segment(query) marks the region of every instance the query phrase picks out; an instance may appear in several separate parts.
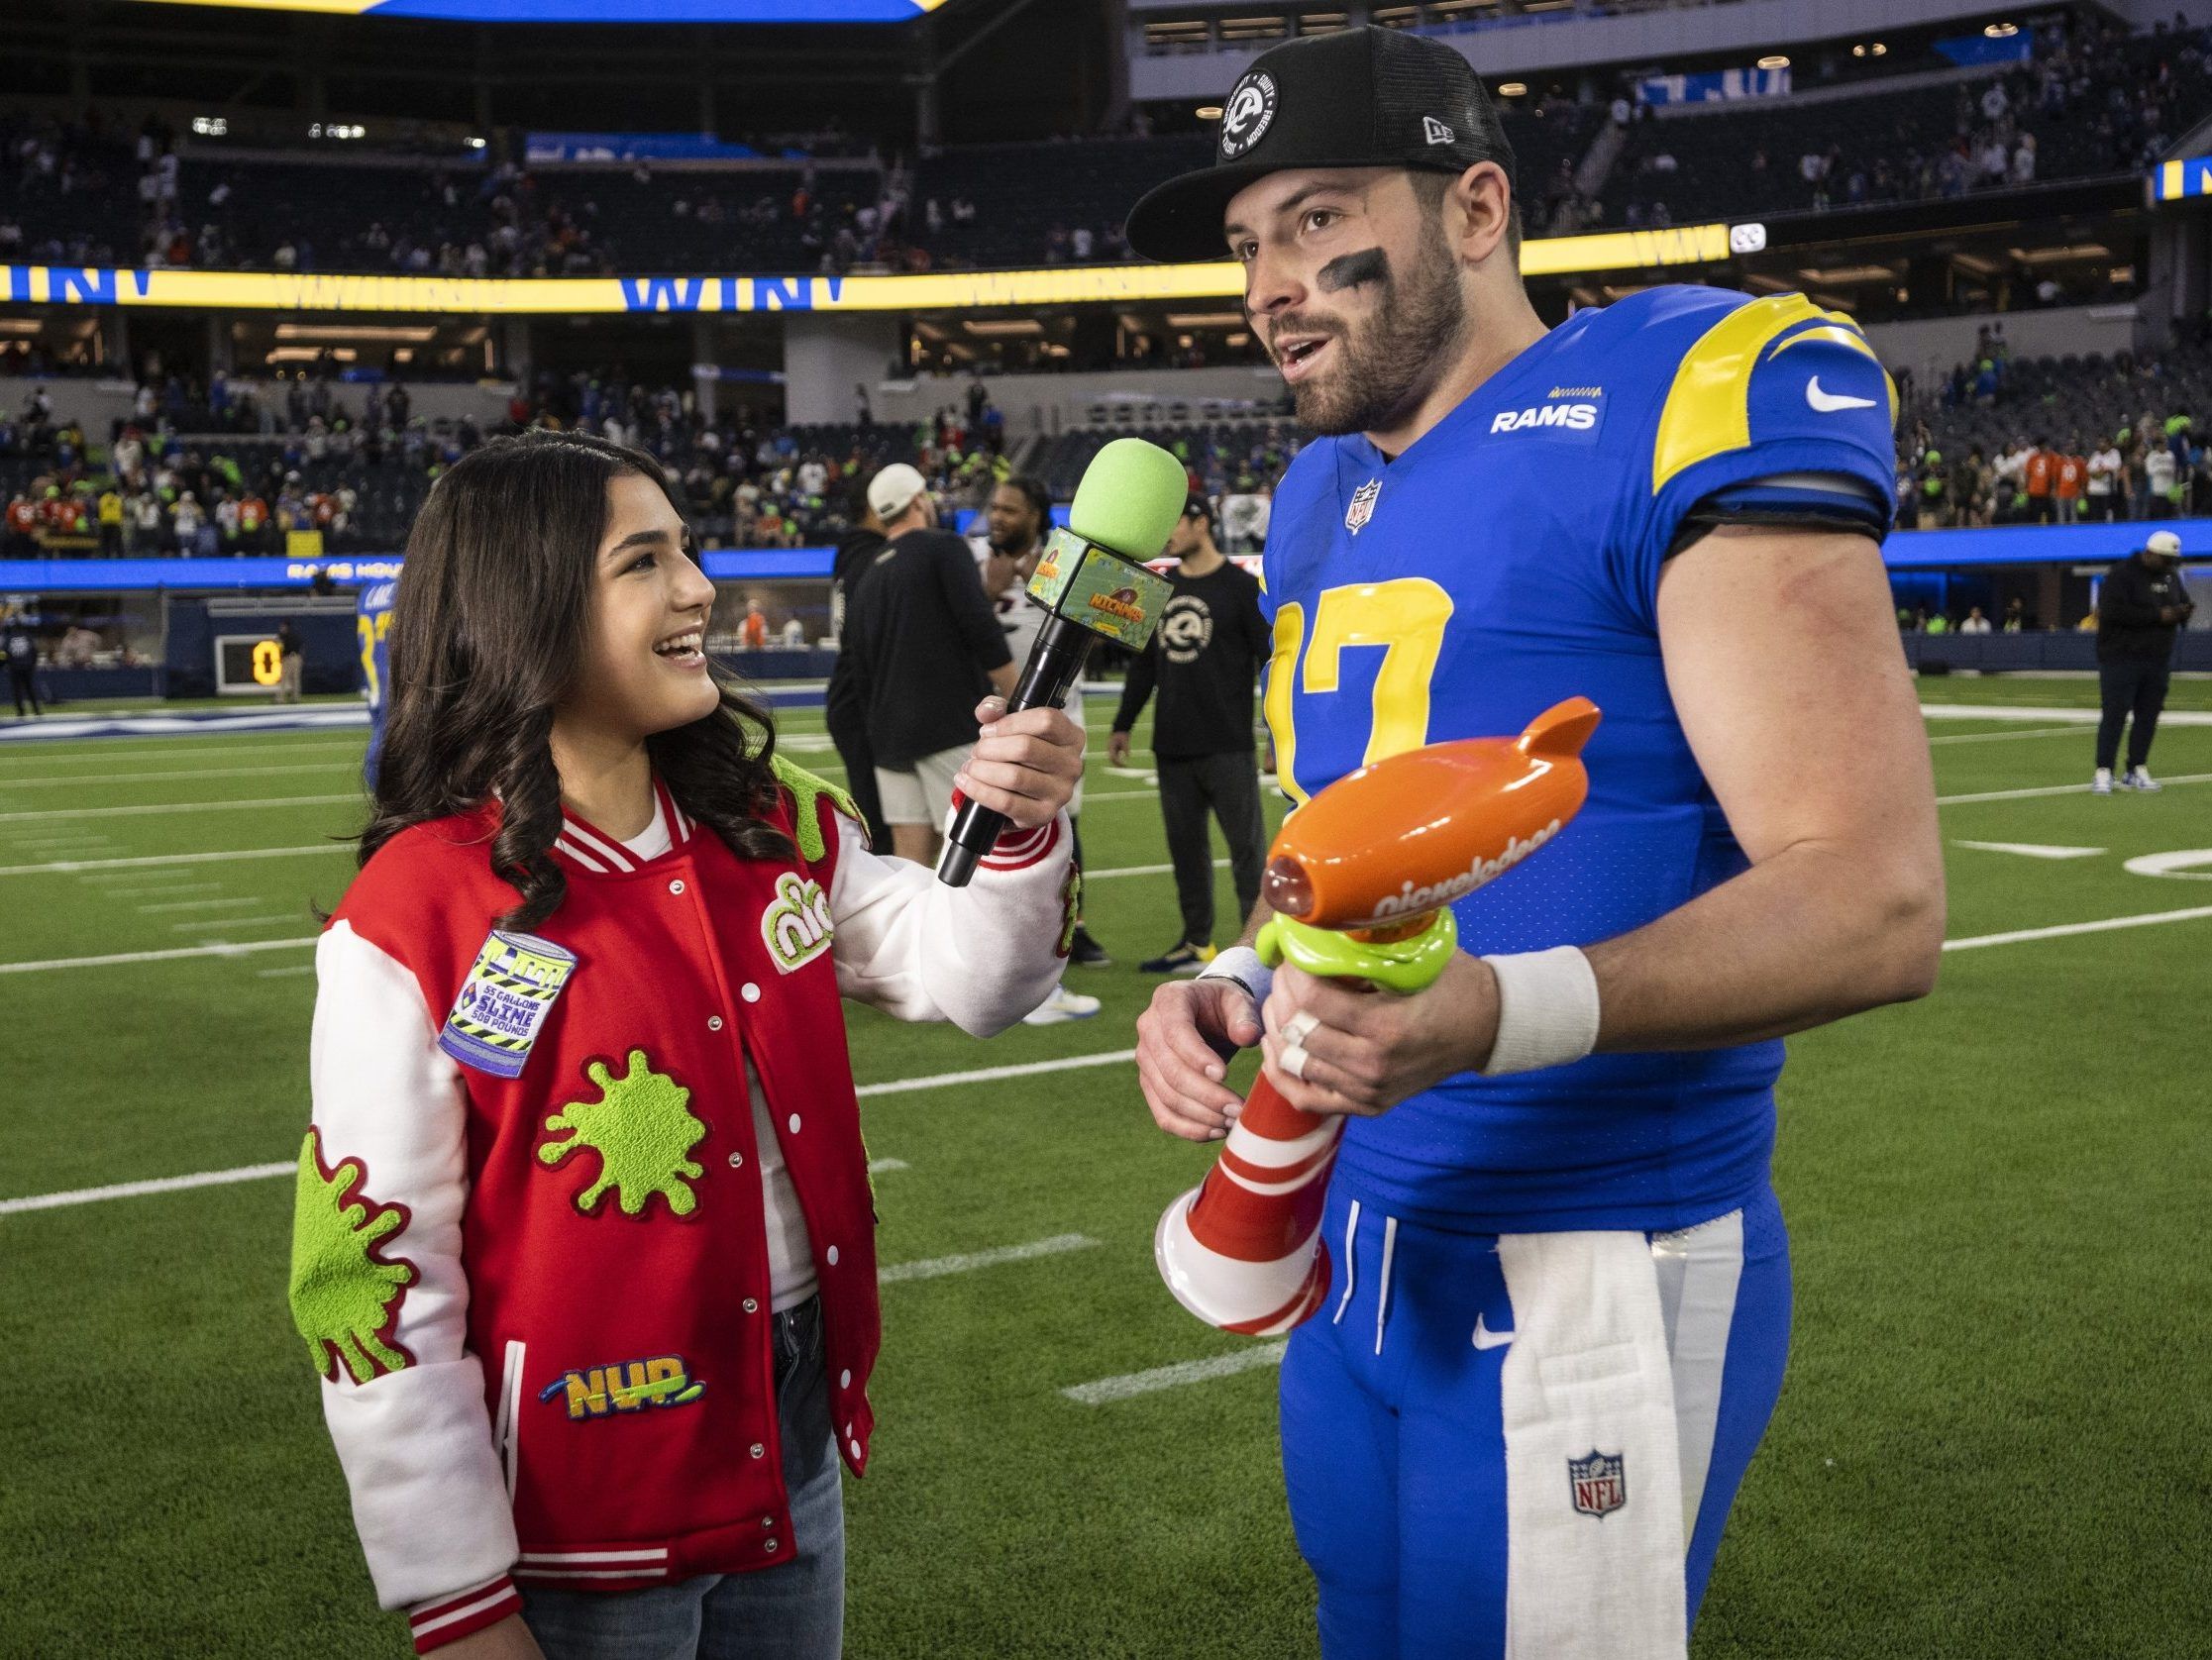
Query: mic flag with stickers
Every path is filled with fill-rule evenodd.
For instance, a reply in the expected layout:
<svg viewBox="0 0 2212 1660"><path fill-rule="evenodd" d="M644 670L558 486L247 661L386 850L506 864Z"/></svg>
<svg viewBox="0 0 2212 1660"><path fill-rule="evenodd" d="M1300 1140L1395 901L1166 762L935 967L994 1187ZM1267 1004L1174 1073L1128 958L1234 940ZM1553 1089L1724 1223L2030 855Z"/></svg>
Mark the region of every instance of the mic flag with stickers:
<svg viewBox="0 0 2212 1660"><path fill-rule="evenodd" d="M1518 738L1463 739L1430 745L1365 766L1316 794L1285 821L1272 847L1262 890L1275 915L1260 931L1257 950L1270 965L1289 960L1310 974L1406 995L1432 985L1458 946L1452 903L1508 871L1552 840L1582 806L1589 785L1579 753L1601 718L1595 703L1575 696L1539 714ZM1253 1085L1211 1174L1167 1208L1155 1232L1156 1263L1172 1295L1196 1316L1222 1329L1264 1335L1290 1330L1313 1312L1329 1289L1330 1259L1319 1232L1327 1185L1344 1119L1306 1112L1285 1100L1263 1072Z"/></svg>
<svg viewBox="0 0 2212 1660"><path fill-rule="evenodd" d="M1188 477L1182 463L1164 449L1139 439L1122 437L1105 446L1087 468L1070 509L1069 526L1049 537L1027 588L1028 599L1049 611L1008 703L1008 714L1039 706L1059 707L1080 674L1095 639L1106 638L1136 652L1144 649L1172 590L1169 582L1139 563L1160 557L1188 499ZM1003 815L956 793L956 814L937 873L941 881L954 887L967 885L981 856L989 851L1009 823Z"/></svg>

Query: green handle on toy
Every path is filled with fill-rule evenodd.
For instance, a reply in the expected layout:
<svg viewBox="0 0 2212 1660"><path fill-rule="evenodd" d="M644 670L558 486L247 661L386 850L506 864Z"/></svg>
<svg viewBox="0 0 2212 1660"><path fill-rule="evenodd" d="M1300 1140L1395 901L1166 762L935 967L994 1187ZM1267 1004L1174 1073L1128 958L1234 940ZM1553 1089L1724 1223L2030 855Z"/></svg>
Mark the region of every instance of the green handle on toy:
<svg viewBox="0 0 2212 1660"><path fill-rule="evenodd" d="M1454 913L1447 907L1437 910L1426 928L1407 938L1386 942L1356 939L1347 933L1314 927L1279 912L1262 926L1254 945L1263 962L1272 968L1287 960L1316 977L1366 982L1396 993L1410 994L1426 988L1437 980L1458 946Z"/></svg>

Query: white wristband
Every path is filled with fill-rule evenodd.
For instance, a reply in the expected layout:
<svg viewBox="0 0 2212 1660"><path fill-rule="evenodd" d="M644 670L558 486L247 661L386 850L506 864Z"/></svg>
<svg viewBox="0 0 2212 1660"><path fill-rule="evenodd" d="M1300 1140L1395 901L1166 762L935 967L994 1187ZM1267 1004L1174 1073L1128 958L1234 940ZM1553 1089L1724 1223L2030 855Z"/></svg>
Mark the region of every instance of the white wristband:
<svg viewBox="0 0 2212 1660"><path fill-rule="evenodd" d="M1591 1054L1600 1030L1599 989L1588 959L1578 947L1563 946L1544 951L1483 958L1495 974L1499 1003L1496 1035L1490 1057L1479 1071L1490 1077L1568 1065Z"/></svg>
<svg viewBox="0 0 2212 1660"><path fill-rule="evenodd" d="M1237 946L1220 951L1197 978L1202 979L1227 979L1239 984L1253 996L1256 1005L1264 1005L1271 989L1273 971L1264 964L1256 951L1249 947Z"/></svg>

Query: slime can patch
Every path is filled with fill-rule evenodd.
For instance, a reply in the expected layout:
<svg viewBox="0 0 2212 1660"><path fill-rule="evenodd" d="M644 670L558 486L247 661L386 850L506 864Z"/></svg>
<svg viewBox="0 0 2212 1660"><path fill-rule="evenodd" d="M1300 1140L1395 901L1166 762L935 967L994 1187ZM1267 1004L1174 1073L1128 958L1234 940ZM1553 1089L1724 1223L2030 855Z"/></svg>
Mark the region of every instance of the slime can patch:
<svg viewBox="0 0 2212 1660"><path fill-rule="evenodd" d="M574 953L534 935L493 930L479 950L439 1037L439 1048L459 1062L496 1077L519 1077L545 1019L578 965Z"/></svg>

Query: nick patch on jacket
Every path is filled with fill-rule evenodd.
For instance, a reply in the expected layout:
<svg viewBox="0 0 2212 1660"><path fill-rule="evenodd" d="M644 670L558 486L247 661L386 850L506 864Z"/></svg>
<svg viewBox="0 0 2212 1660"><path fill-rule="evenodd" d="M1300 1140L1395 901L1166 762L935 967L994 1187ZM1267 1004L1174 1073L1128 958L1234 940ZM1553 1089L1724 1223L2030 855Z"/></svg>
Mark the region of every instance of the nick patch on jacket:
<svg viewBox="0 0 2212 1660"><path fill-rule="evenodd" d="M764 910L761 924L764 942L781 973L790 974L829 949L833 942L833 923L829 899L817 882L787 872L777 877L777 899Z"/></svg>
<svg viewBox="0 0 2212 1660"><path fill-rule="evenodd" d="M486 939L465 981L438 1040L440 1049L459 1062L494 1076L512 1078L519 1076L546 1018L578 965L573 952L533 935L494 930Z"/></svg>
<svg viewBox="0 0 2212 1660"><path fill-rule="evenodd" d="M570 1371L539 1392L541 1402L564 1397L567 1415L573 1422L598 1418L614 1413L687 1404L701 1398L705 1382L691 1379L682 1355L667 1355Z"/></svg>

